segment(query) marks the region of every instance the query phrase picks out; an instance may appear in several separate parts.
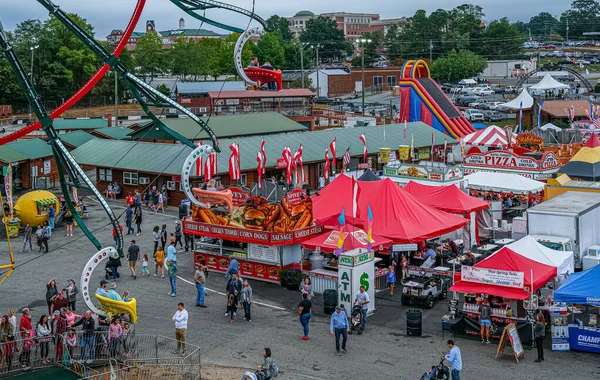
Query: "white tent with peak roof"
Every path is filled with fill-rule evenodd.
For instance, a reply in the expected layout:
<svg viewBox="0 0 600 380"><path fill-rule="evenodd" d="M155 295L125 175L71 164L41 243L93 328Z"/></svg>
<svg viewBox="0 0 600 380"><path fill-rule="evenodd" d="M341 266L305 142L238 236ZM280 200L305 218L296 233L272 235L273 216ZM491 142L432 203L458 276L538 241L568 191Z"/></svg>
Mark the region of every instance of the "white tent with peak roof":
<svg viewBox="0 0 600 380"><path fill-rule="evenodd" d="M568 88L569 86L560 82L559 82L553 78L550 74L551 73L546 73L540 82L534 85L530 86L531 89L541 91L558 89L563 88Z"/></svg>
<svg viewBox="0 0 600 380"><path fill-rule="evenodd" d="M533 105L534 101L530 94L528 93L527 89L523 88L519 96L511 101L506 103L500 104L500 107L505 107L507 108L519 110L521 106L522 101L522 109L530 109Z"/></svg>

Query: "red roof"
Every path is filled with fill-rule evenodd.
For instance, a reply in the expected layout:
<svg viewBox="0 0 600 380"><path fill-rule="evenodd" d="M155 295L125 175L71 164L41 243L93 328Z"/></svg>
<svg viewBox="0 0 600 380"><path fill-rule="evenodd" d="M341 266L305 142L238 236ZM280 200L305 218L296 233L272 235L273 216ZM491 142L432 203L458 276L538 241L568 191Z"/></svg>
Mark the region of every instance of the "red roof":
<svg viewBox="0 0 600 380"><path fill-rule="evenodd" d="M264 91L260 90L256 91L252 90L242 90L220 91L209 91L208 96L213 99L231 99L254 98L278 98L301 97L314 97L315 93L307 89L285 89L280 91Z"/></svg>
<svg viewBox="0 0 600 380"><path fill-rule="evenodd" d="M320 247L321 251L328 253L332 253L336 250L339 236L339 227L338 229L326 232L302 243L302 247L312 250L316 250L316 247ZM346 251L357 248L367 248L367 234L364 230L348 224L345 224L342 231L347 234L344 241L344 250ZM378 250L381 245L384 248L389 248L392 244L392 240L376 235L372 235L373 244L372 245L374 250Z"/></svg>
<svg viewBox="0 0 600 380"><path fill-rule="evenodd" d="M418 183L414 181L410 181L403 189L425 204L434 208L448 212L463 214L482 210L489 207L489 203L467 194L459 189L456 185L444 186L430 186Z"/></svg>
<svg viewBox="0 0 600 380"><path fill-rule="evenodd" d="M595 133L592 133L590 137L583 146L593 148L600 146L600 140L596 135Z"/></svg>
<svg viewBox="0 0 600 380"><path fill-rule="evenodd" d="M391 239L397 243L414 243L439 236L458 229L462 227L467 223L466 219L433 208L422 203L389 179L371 182L357 181L345 175L340 175L331 183L312 197L314 218L318 224L322 224L326 220L331 220L332 216L339 215L343 206L347 220L352 214L353 208L353 187L356 183L359 190L357 202L357 217L363 225L367 225L367 209L370 204L373 216L373 234L382 236Z"/></svg>
<svg viewBox="0 0 600 380"><path fill-rule="evenodd" d="M524 283L526 288L531 288L533 279L533 291L537 290L557 276L557 269L553 266L543 264L520 255L509 248L505 246L491 256L476 264L475 267L522 272L524 272ZM530 291L507 287L494 285L474 283L463 281L457 281L450 289L451 291L464 292L470 292L490 294L515 299L526 299L529 295Z"/></svg>

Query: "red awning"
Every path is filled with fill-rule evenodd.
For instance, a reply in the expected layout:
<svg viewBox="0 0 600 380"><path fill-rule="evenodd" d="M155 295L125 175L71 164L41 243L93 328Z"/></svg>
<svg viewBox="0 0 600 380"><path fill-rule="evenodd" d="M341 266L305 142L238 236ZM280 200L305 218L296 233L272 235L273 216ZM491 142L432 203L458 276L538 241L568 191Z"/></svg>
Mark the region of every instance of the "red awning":
<svg viewBox="0 0 600 380"><path fill-rule="evenodd" d="M353 202L354 184L358 189L356 218L366 225L367 217L367 208L370 204L373 216L373 234L388 238L397 243L415 243L451 232L463 227L469 221L465 219L428 206L422 203L389 179L371 182L357 181L345 175L340 175L331 183L312 197L314 218L318 225L325 221L331 221L332 215L339 215L343 206L347 220L353 213Z"/></svg>
<svg viewBox="0 0 600 380"><path fill-rule="evenodd" d="M488 294L516 300L522 300L527 298L531 294L521 289L500 286L485 284L462 281L458 281L448 290L464 293Z"/></svg>
<svg viewBox="0 0 600 380"><path fill-rule="evenodd" d="M444 186L430 186L418 183L414 181L410 181L403 189L425 204L434 208L448 212L463 214L482 210L489 207L489 203L467 194L459 189L456 185Z"/></svg>
<svg viewBox="0 0 600 380"><path fill-rule="evenodd" d="M339 237L339 228L336 230L328 231L302 243L303 248L314 250L318 247L324 252L331 253L336 251ZM357 248L367 248L367 233L363 230L354 226L346 224L343 228L343 232L347 234L344 241L344 250L346 251ZM372 245L374 250L380 250L380 248L389 248L392 244L391 240L380 236L374 235L372 237L373 241Z"/></svg>

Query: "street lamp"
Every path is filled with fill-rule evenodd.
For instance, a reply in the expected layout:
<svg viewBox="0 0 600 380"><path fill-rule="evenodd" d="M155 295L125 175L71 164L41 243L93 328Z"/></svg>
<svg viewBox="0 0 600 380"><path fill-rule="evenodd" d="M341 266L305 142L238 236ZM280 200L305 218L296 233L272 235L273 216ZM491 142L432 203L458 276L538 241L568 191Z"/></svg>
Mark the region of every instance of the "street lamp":
<svg viewBox="0 0 600 380"><path fill-rule="evenodd" d="M40 47L37 45L35 45L30 47L31 55L31 63L30 76L30 80L33 86L33 74L34 56L34 51ZM31 119L31 105L29 105L29 113Z"/></svg>
<svg viewBox="0 0 600 380"><path fill-rule="evenodd" d="M362 102L362 113L364 116L365 112L365 95L364 74L364 49L364 45L365 43L369 43L373 42L369 39L358 39L359 44L362 49L361 50L362 72L361 72Z"/></svg>

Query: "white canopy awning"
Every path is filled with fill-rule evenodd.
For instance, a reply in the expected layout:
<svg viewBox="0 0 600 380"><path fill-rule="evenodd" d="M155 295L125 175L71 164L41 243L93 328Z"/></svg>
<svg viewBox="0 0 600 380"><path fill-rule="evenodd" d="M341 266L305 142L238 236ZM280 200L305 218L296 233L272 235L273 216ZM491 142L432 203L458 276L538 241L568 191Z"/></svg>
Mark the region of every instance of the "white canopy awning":
<svg viewBox="0 0 600 380"><path fill-rule="evenodd" d="M473 85L478 83L473 79L464 79L459 82L460 85Z"/></svg>
<svg viewBox="0 0 600 380"><path fill-rule="evenodd" d="M545 75L540 82L534 85L530 86L530 88L534 90L538 90L542 91L549 90L564 88L568 88L569 86L560 82L559 82L553 78L550 74L551 73L546 73Z"/></svg>
<svg viewBox="0 0 600 380"><path fill-rule="evenodd" d="M559 275L571 274L574 273L574 254L570 251L557 251L549 248L539 243L531 236L528 235L521 239L506 246L520 255L541 263L548 265L555 266Z"/></svg>
<svg viewBox="0 0 600 380"><path fill-rule="evenodd" d="M472 189L488 191L523 193L536 192L543 190L545 184L541 182L521 176L517 174L493 172L475 172L464 177L467 188Z"/></svg>
<svg viewBox="0 0 600 380"><path fill-rule="evenodd" d="M561 131L562 129L558 127L551 123L548 123L541 127L540 128L540 129L545 130Z"/></svg>
<svg viewBox="0 0 600 380"><path fill-rule="evenodd" d="M512 109L520 109L522 101L522 109L528 109L532 107L534 100L528 92L524 87L518 97L509 102L501 104L500 106Z"/></svg>

